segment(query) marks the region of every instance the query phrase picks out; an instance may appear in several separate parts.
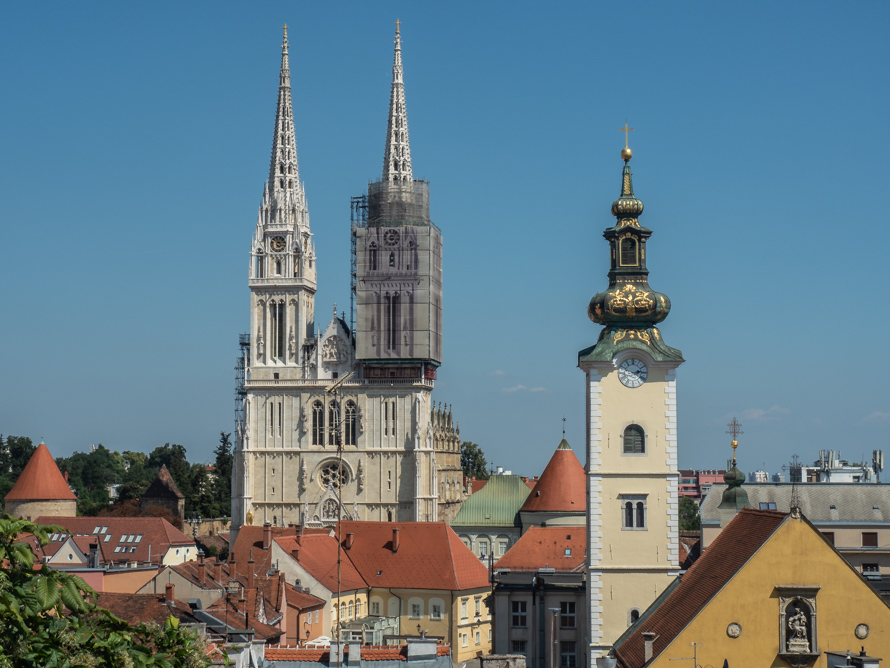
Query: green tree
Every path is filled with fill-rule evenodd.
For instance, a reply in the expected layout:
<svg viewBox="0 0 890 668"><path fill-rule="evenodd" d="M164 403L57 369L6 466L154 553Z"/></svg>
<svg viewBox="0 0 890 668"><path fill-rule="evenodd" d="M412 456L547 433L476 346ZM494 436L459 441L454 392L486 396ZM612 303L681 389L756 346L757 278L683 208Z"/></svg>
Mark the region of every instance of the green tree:
<svg viewBox="0 0 890 668"><path fill-rule="evenodd" d="M67 472L69 483L76 491L78 498L78 514L91 516L95 515L102 509L108 506L110 502L109 487L122 479L125 471L123 458L119 453L111 451L101 444L87 453L76 452L67 458L57 458L56 462L62 472Z"/></svg>
<svg viewBox="0 0 890 668"><path fill-rule="evenodd" d="M214 452L216 458L214 463L215 471L212 486L212 492L215 509L214 517L229 517L231 512L231 484L234 461L232 444L230 439L231 433L220 432L219 443Z"/></svg>
<svg viewBox="0 0 890 668"><path fill-rule="evenodd" d="M42 545L48 544L50 533L65 530L57 526L43 526L5 516L0 522L0 619L4 631L0 636L0 668L22 668L34 666L133 666L141 668L200 668L210 664L202 642L194 632L179 628L178 620L171 616L163 626L152 624L130 625L95 605L95 592L78 576L43 565L35 571L35 557L28 541L38 540Z"/></svg>
<svg viewBox="0 0 890 668"><path fill-rule="evenodd" d="M700 511L699 506L694 499L688 497L684 497L680 499L678 506L679 522L679 529L682 531L698 531L700 528Z"/></svg>
<svg viewBox="0 0 890 668"><path fill-rule="evenodd" d="M23 470L33 454L36 448L29 437L8 436L6 440L6 445L9 455L9 468L13 481L17 479Z"/></svg>
<svg viewBox="0 0 890 668"><path fill-rule="evenodd" d="M474 477L478 480L486 480L489 478L488 463L480 446L472 442L466 441L461 444L461 465L464 475L468 477Z"/></svg>

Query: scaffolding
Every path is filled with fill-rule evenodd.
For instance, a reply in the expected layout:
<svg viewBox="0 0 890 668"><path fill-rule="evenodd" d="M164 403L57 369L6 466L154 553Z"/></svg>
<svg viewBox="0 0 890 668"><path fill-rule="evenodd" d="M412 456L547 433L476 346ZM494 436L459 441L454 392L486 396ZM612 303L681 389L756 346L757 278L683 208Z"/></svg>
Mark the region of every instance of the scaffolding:
<svg viewBox="0 0 890 668"><path fill-rule="evenodd" d="M367 195L356 196L351 198L351 235L350 296L350 331L353 337L355 336L355 308L357 285L357 229L368 227L368 199Z"/></svg>
<svg viewBox="0 0 890 668"><path fill-rule="evenodd" d="M250 334L244 333L239 335L239 354L236 359L235 374L235 416L236 430L239 426L243 428L245 419L245 399L247 394L245 381L246 379L246 370L249 362L250 350Z"/></svg>

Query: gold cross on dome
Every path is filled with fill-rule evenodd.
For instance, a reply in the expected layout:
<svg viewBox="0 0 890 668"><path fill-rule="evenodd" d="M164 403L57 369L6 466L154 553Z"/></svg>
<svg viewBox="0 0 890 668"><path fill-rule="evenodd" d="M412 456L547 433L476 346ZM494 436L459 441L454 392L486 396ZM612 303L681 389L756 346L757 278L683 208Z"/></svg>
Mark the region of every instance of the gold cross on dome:
<svg viewBox="0 0 890 668"><path fill-rule="evenodd" d="M285 31L285 37L288 29L288 28L287 24L286 23L283 27L284 33Z"/></svg>
<svg viewBox="0 0 890 668"><path fill-rule="evenodd" d="M400 30L400 21L397 17L397 21L395 23L397 30L398 33Z"/></svg>
<svg viewBox="0 0 890 668"><path fill-rule="evenodd" d="M628 127L628 123L626 121L624 128L620 128L619 130L625 133L625 139L626 149L628 146L628 135L629 131L633 131L634 129Z"/></svg>

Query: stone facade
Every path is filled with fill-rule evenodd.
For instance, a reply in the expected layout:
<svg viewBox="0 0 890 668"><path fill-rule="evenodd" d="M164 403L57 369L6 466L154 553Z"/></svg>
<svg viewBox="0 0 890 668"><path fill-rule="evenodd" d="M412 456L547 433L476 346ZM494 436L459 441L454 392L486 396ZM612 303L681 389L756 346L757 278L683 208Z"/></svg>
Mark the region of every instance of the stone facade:
<svg viewBox="0 0 890 668"><path fill-rule="evenodd" d="M7 499L5 503L5 513L15 517L20 517L29 520L45 515L64 516L76 516L76 500L23 500L23 501Z"/></svg>
<svg viewBox="0 0 890 668"><path fill-rule="evenodd" d="M428 185L411 176L399 37L397 33L388 136L383 180L370 185L361 220L353 223L357 324L353 333L344 313L337 315L336 304L326 326L317 331L315 318L316 264L305 193L299 178L290 88L288 43L285 34L271 166L252 243L249 284L251 295L250 345L244 356L243 420L237 422L232 501L232 532L245 524L332 524L337 518L394 521L447 521L455 516L463 500L459 431L450 410L434 407L431 396L441 356L441 233L429 220Z"/></svg>

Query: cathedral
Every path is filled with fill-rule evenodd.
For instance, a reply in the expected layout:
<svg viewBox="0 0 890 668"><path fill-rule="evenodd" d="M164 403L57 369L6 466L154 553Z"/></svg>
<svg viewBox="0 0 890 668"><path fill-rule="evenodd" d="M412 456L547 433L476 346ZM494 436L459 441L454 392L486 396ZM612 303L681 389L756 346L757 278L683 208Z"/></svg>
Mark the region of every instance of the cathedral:
<svg viewBox="0 0 890 668"><path fill-rule="evenodd" d="M397 22L389 113L382 178L368 186L367 194L352 199L352 285L354 313L338 315L335 307L317 327L315 309L317 266L305 191L299 173L290 83L287 28L284 36L270 169L250 248L250 336L242 338L232 497L232 532L246 524L330 524L340 519L391 521L451 521L464 501L459 432L450 410L433 405L431 395L442 358L442 234L429 217L429 183L413 178L404 90L400 30Z"/></svg>
<svg viewBox="0 0 890 668"><path fill-rule="evenodd" d="M658 326L670 312L670 299L649 287L646 244L653 231L639 224L644 205L634 194L630 161L633 155L627 144L621 154L624 161L619 198L611 204L616 223L602 233L609 245L609 287L592 298L587 309L590 320L604 326L595 345L579 352L579 366L585 374L586 390L588 533L587 578L590 666L633 624L679 572L678 537L678 486L676 370L684 361L680 351L665 344Z"/></svg>

